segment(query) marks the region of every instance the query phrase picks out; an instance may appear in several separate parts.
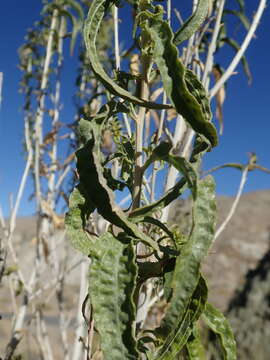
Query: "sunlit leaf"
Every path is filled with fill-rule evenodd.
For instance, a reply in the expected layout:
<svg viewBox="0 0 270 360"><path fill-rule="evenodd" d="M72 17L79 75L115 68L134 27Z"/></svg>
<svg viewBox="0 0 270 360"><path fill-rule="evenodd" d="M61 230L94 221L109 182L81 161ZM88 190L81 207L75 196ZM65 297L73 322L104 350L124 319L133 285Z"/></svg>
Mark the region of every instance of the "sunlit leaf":
<svg viewBox="0 0 270 360"><path fill-rule="evenodd" d="M92 257L92 262L89 274L89 291L90 301L93 311L93 315L95 323L95 328L100 336L101 348L105 360L118 359L138 359L138 353L136 348L135 331L135 306L133 301L133 297L136 283L137 270L135 262L135 257L133 244L123 244L110 233L106 233L97 240L95 252Z"/></svg>
<svg viewBox="0 0 270 360"><path fill-rule="evenodd" d="M195 75L189 70L187 71L179 58L179 53L177 48L173 43L173 33L168 23L155 16L151 21L149 28L149 32L153 41L154 47L153 56L161 74L164 88L168 97L174 105L178 113L183 116L192 128L198 133L204 135L213 146L217 146L217 137L216 130L211 121L211 114L208 99L205 90Z"/></svg>
<svg viewBox="0 0 270 360"><path fill-rule="evenodd" d="M212 177L209 176L198 182L198 188L197 197L193 207L193 218L194 223L190 237L187 241L181 248L180 255L177 257L172 284L173 294L166 314L161 325L161 330L168 334L174 329L176 320L181 318L185 312L190 298L196 287L199 279L200 263L206 255L212 243L214 237L216 218L215 184Z"/></svg>
<svg viewBox="0 0 270 360"><path fill-rule="evenodd" d="M189 18L180 28L174 35L174 39L173 40L176 45L180 44L184 41L188 39L197 31L204 21L205 20L208 13L209 5L209 0L199 0L196 8L192 15Z"/></svg>
<svg viewBox="0 0 270 360"><path fill-rule="evenodd" d="M174 330L170 332L161 348L158 351L152 359L159 360L175 360L177 355L184 347L192 333L193 327L196 322L199 318L204 310L207 297L207 286L203 278L200 275L194 290L189 299L186 310L182 317L178 318L175 324Z"/></svg>
<svg viewBox="0 0 270 360"><path fill-rule="evenodd" d="M189 358L189 360L205 360L207 359L205 351L200 334L198 327L199 326L194 326L193 330L187 342L186 347Z"/></svg>
<svg viewBox="0 0 270 360"><path fill-rule="evenodd" d="M236 347L236 343L230 326L228 322L222 313L217 309L211 305L212 304L207 303L203 314L203 318L206 323L213 332L219 337L222 349L224 356L224 360L237 360Z"/></svg>
<svg viewBox="0 0 270 360"><path fill-rule="evenodd" d="M109 5L116 3L112 0L93 0L90 6L88 15L85 23L84 30L84 37L88 55L92 68L96 76L102 83L106 88L111 93L129 101L135 104L149 108L154 108L158 109L171 108L171 106L167 105L158 104L143 100L133 95L123 88L121 87L109 77L103 68L99 60L96 44L99 30L101 23Z"/></svg>
<svg viewBox="0 0 270 360"><path fill-rule="evenodd" d="M94 211L95 206L89 202L87 202L81 192L82 191L79 186L75 188L70 196L69 203L69 210L65 217L65 224L67 232L67 235L73 247L88 256L91 252L96 241L97 237L89 235L86 230L88 218L90 213Z"/></svg>

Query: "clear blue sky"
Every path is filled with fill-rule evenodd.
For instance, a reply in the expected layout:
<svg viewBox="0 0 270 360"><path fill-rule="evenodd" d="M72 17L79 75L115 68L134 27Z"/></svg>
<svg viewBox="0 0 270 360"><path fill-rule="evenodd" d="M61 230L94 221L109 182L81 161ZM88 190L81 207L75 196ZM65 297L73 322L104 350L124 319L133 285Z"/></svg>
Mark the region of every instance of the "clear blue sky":
<svg viewBox="0 0 270 360"><path fill-rule="evenodd" d="M246 162L248 152L255 152L263 166L270 168L270 109L270 49L269 44L270 22L270 8L267 7L256 36L247 53L248 58L253 76L253 82L251 86L247 86L247 81L239 66L239 72L228 84L226 101L224 108L224 118L225 126L224 133L220 140L220 145L206 156L204 163L205 169L227 162ZM23 43L26 32L38 18L42 6L40 0L10 0L1 4L0 23L1 36L0 45L0 71L4 73L3 101L0 114L0 203L6 216L8 213L9 194L16 193L23 170L24 164L22 148L23 130L23 115L20 109L23 103L23 98L18 92L18 86L20 78L20 72L17 67L18 61L17 49ZM239 184L240 173L235 170L223 170L216 173L217 189L219 194L231 195L235 193ZM245 190L250 191L265 189L270 189L270 176L257 171L250 173ZM34 210L33 203L27 202L31 191L31 182L29 181L19 214L24 215L31 214ZM64 96L65 108L63 114L67 122L72 121L74 109L72 100L68 92ZM74 86L76 73L75 71L65 78L65 88ZM259 0L247 0L249 14L255 9ZM66 65L66 73L69 74L69 69L76 60L69 59ZM233 56L232 52L228 51L226 55ZM186 0L182 2L190 3Z"/></svg>

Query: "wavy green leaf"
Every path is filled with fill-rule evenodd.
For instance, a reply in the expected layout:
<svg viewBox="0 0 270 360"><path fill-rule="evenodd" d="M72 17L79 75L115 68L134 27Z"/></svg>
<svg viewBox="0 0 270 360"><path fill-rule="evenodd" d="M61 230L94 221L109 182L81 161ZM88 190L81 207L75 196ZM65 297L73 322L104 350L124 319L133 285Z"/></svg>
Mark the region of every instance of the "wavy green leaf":
<svg viewBox="0 0 270 360"><path fill-rule="evenodd" d="M164 161L173 166L182 174L187 181L188 186L193 194L193 198L196 199L197 187L197 181L198 177L195 169L193 165L183 157L174 155L171 151L172 144L164 141L159 144L153 151L152 153L145 163L144 168L144 172L153 162L157 161Z"/></svg>
<svg viewBox="0 0 270 360"><path fill-rule="evenodd" d="M165 105L149 102L132 95L127 91L121 87L110 78L104 70L99 60L96 45L99 29L102 21L107 9L110 5L116 2L112 0L93 0L90 6L88 15L85 23L84 30L84 38L88 56L93 70L95 74L109 92L131 102L132 103L149 108L161 109L170 108L172 107L169 105Z"/></svg>
<svg viewBox="0 0 270 360"><path fill-rule="evenodd" d="M194 221L192 231L189 239L181 248L180 254L177 258L172 283L172 288L173 294L167 311L160 328L159 332L166 336L173 332L176 323L179 323L187 308L190 299L197 285L200 275L200 266L201 262L206 255L212 243L214 236L216 217L215 184L212 176L208 176L198 182L198 190L197 197L193 207L193 217Z"/></svg>
<svg viewBox="0 0 270 360"><path fill-rule="evenodd" d="M88 256L95 245L97 238L94 236L92 236L85 231L88 219L89 213L94 212L95 207L92 203L86 202L85 198L81 192L79 185L73 191L70 196L69 203L69 210L65 217L65 226L67 231L67 235L73 247Z"/></svg>
<svg viewBox="0 0 270 360"><path fill-rule="evenodd" d="M177 355L183 348L189 339L193 329L194 325L201 315L204 310L207 299L207 286L205 281L202 276L199 276L194 292L191 295L185 312L179 322L179 318L177 323L175 325L175 329L169 335L162 346L152 359L156 360L175 360Z"/></svg>
<svg viewBox="0 0 270 360"><path fill-rule="evenodd" d="M220 311L211 305L212 304L207 303L203 315L203 319L209 327L214 333L218 335L220 341L224 356L224 360L237 360L236 344L231 328L228 321Z"/></svg>
<svg viewBox="0 0 270 360"><path fill-rule="evenodd" d="M198 177L195 169L192 164L183 157L177 156L170 153L165 156L160 156L159 159L165 161L176 168L185 178L187 181L188 186L190 189L192 193L194 200L196 199L197 193L197 185Z"/></svg>
<svg viewBox="0 0 270 360"><path fill-rule="evenodd" d="M123 244L109 232L98 239L95 252L92 258L89 275L89 296L92 307L96 330L100 336L101 346L104 360L119 359L138 359L138 353L136 348L135 331L135 307L133 297L136 283L137 269L135 262L134 246L131 244Z"/></svg>
<svg viewBox="0 0 270 360"><path fill-rule="evenodd" d="M184 117L194 131L204 136L210 143L213 147L217 145L217 133L214 125L210 122L211 118L211 114L209 106L204 105L209 101L204 88L196 77L191 71L187 71L180 59L178 49L173 43L173 33L168 23L157 17L151 18L151 22L149 26L149 32L154 44L153 58L160 71L164 88L168 97L174 105L178 113Z"/></svg>
<svg viewBox="0 0 270 360"><path fill-rule="evenodd" d="M206 360L207 358L205 352L204 346L203 346L199 331L198 326L194 326L194 328L187 342L186 347L188 355L190 360Z"/></svg>
<svg viewBox="0 0 270 360"><path fill-rule="evenodd" d="M151 215L152 213L162 209L167 206L173 201L179 197L184 191L186 188L186 179L182 178L182 179L178 181L174 187L166 192L161 198L154 202L148 205L141 207L130 212L129 215L130 218L137 217L142 217L147 215Z"/></svg>
<svg viewBox="0 0 270 360"><path fill-rule="evenodd" d="M174 35L174 39L173 40L176 45L180 44L184 41L190 38L199 28L205 20L208 13L209 5L209 0L199 0L196 9L193 13L188 19Z"/></svg>
<svg viewBox="0 0 270 360"><path fill-rule="evenodd" d="M121 109L121 105L112 101L102 107L99 113L90 121L81 119L79 125L79 133L82 141L85 145L76 152L77 162L77 168L80 181L80 185L83 190L86 197L86 200L93 204L101 215L112 224L124 230L129 235L142 241L156 250L158 250L158 244L147 235L142 232L137 226L129 220L120 207L119 208L114 199L114 194L112 190L108 185L105 175L105 171L102 162L102 156L100 148L100 144L102 140L102 131L104 124L114 112L116 113Z"/></svg>

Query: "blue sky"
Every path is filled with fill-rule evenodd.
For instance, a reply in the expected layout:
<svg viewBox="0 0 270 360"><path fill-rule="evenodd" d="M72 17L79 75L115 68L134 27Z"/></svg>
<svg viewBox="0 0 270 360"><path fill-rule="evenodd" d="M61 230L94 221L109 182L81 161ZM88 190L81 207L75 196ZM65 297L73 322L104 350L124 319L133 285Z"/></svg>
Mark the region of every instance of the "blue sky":
<svg viewBox="0 0 270 360"><path fill-rule="evenodd" d="M227 86L227 94L224 109L224 133L220 140L220 145L205 157L204 164L205 169L227 162L239 162L243 163L247 161L247 152L256 152L260 164L270 169L270 151L269 147L270 125L270 74L269 70L270 58L269 38L270 8L268 7L265 12L259 28L256 33L256 38L248 49L247 55L253 76L253 84L249 87L240 66L238 74L233 77ZM20 109L23 103L23 98L18 92L18 86L20 78L20 72L17 67L18 61L17 49L23 43L26 32L38 18L42 6L40 0L10 1L1 3L0 24L1 35L0 48L0 71L4 73L3 99L0 116L0 204L6 216L8 214L10 193L16 193L23 170L24 160L22 149L23 129L23 115ZM221 170L215 174L218 194L232 195L236 192L241 174L235 170ZM250 173L245 191L251 191L263 189L270 189L270 175L256 171ZM19 213L23 216L34 212L33 202L29 203L28 198L31 192L31 184L29 180ZM67 60L66 67L65 88L74 88L76 70L68 71L75 63L75 58ZM65 93L63 99L65 104L63 115L67 122L71 122L74 111L73 103L69 93ZM252 8L247 8L251 16L259 1L248 1L247 5L252 3ZM229 59L233 56L233 52L227 51L225 56Z"/></svg>

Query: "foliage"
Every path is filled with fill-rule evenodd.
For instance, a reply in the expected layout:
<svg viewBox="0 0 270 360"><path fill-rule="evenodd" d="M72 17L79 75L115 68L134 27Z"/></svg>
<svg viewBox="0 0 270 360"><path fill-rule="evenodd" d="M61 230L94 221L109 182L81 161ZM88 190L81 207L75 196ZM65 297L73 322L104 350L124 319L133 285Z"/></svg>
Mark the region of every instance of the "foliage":
<svg viewBox="0 0 270 360"><path fill-rule="evenodd" d="M30 324L34 317L36 322L36 337L41 358L53 358L45 323L44 309L47 303L43 295L46 289L54 289L58 310L63 358L69 359L71 350L67 329L69 321L63 305L64 288L67 283L67 255L60 259L56 256L54 234L63 227L63 219L56 213L60 198L66 200L72 186L65 222L67 234L73 247L84 255L81 268L79 305L72 358L78 360L84 357L84 351L88 359L206 359L200 327L201 320L219 337L224 359L232 360L236 358L235 342L228 322L220 312L207 302L207 283L201 273L200 266L214 240L216 219L215 184L212 175L202 177L200 171L202 158L218 144L217 132L213 122L208 89L215 79L219 89L217 93L217 118L223 127L222 108L226 91L222 82L223 64L215 63L215 54L228 44L238 53L242 48L231 34L227 21L228 16L236 18L247 32L251 30L251 25L245 13L245 1L239 1L223 11L224 1L194 0L193 13L184 23L176 26L176 19L171 20L171 1L137 0L45 0L40 19L27 34L25 44L20 48L21 88L24 98L26 168L21 187L30 171L34 184L33 196L37 206L37 230L33 268L28 280L22 272L12 244L17 207L12 215L11 226L5 232L14 264L0 269L0 278L13 276L12 296L21 298L21 306L14 316L14 324L4 358L11 359L23 337L27 308L31 308ZM66 43L70 54L79 52L77 91L74 98L78 110L73 123L60 120L62 71L66 54ZM177 226L168 225L168 211L173 201L185 193L191 195L192 213L190 219ZM118 24L127 14L132 17L127 48L118 40ZM163 306L162 318L154 325L148 322L148 313L155 304ZM85 286L85 255L91 260L88 275L88 294L83 302ZM236 164L237 168L244 171L262 168L255 160L246 167ZM246 59L241 57L244 69L250 80L250 72ZM82 323L81 307L88 327L87 332ZM44 273L53 279L52 285L42 277ZM77 45L81 33L85 44ZM159 179L166 179L163 192ZM74 157L77 169L72 173ZM125 42L129 35L120 34ZM129 204L124 207L125 195ZM59 141L67 140L64 146Z"/></svg>
<svg viewBox="0 0 270 360"><path fill-rule="evenodd" d="M202 155L218 144L215 128L211 122L211 113L207 92L197 76L182 63L176 45L193 36L207 17L207 1L200 1L192 17L175 33L164 18L164 9L162 5L154 6L152 2L136 1L135 28L133 32L141 58L142 72L140 78L134 79L133 74L122 73L128 83L135 80L141 87L150 85L153 78L155 86L161 81L167 96L178 113L196 133L194 148L189 161L183 157L175 155L172 141L159 139L155 146L145 143L147 157L143 165L138 167L134 157L129 174L116 180L108 169L113 169L115 157L107 158L102 150L102 139L106 125L110 118L124 113L137 121L143 121L135 106L164 110L170 106L149 101L143 96L135 96L119 82L119 78L112 79L105 71L97 52L98 31L103 19L113 6L118 5L113 1L95 0L91 3L84 29L84 38L90 63L95 76L113 98L103 105L96 116L81 119L79 123L79 133L82 145L76 153L79 184L71 195L70 210L66 217L66 225L73 244L91 259L89 286L89 298L96 330L99 335L104 359L119 358L137 359L144 353L148 359L174 359L182 353L188 358L196 358L203 348L194 329L202 314L210 328L221 336L225 359L236 359L235 345L229 325L219 312L207 304L207 285L200 273L200 265L213 241L215 225L215 188L212 176L200 180L198 172ZM139 172L139 188L144 175L156 161L176 167L181 179L161 200L142 206L140 201L129 211L124 211L117 205L114 194L116 181L121 182L121 189L126 187L131 193L131 199L135 200L136 176ZM167 310L160 326L153 331L151 338L142 336L147 329L136 328L136 308L142 283L148 277L159 277L167 290ZM180 244L166 224L159 221L157 209L166 206L186 188L190 188L193 198L192 227L184 242ZM97 238L83 232L95 210L109 223L106 232ZM145 244L144 254L153 254L149 262L141 261L135 255L141 243ZM121 169L120 174L124 174L125 154L119 151L116 158ZM132 154L138 154L138 143L128 142ZM152 271L149 275L149 266L153 266Z"/></svg>

